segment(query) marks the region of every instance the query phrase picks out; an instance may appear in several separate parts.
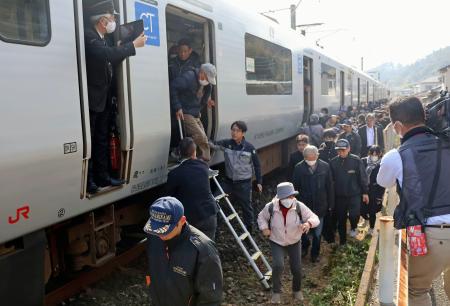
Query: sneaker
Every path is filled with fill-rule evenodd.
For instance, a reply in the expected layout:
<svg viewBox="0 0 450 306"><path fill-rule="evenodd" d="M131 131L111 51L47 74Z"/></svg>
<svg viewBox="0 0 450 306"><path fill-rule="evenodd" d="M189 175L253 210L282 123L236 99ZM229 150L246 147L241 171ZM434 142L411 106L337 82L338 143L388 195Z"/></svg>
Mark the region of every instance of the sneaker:
<svg viewBox="0 0 450 306"><path fill-rule="evenodd" d="M374 228L369 228L368 233L367 231L367 235L368 235L372 236L374 231Z"/></svg>
<svg viewBox="0 0 450 306"><path fill-rule="evenodd" d="M281 304L281 294L279 293L274 293L272 294L271 303L274 304Z"/></svg>
<svg viewBox="0 0 450 306"><path fill-rule="evenodd" d="M299 301L303 301L304 299L303 295L301 291L298 291L293 293L294 299L295 300Z"/></svg>
<svg viewBox="0 0 450 306"><path fill-rule="evenodd" d="M350 237L355 238L357 235L357 231L355 230L351 230L350 233Z"/></svg>

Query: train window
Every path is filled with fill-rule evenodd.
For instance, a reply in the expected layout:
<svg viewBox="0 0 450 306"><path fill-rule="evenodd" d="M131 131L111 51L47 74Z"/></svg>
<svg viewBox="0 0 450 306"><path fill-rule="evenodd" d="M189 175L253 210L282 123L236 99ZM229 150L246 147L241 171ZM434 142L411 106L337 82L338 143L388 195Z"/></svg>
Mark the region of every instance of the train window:
<svg viewBox="0 0 450 306"><path fill-rule="evenodd" d="M51 34L49 8L48 0L0 0L0 39L7 42L43 46L47 44L50 40Z"/></svg>
<svg viewBox="0 0 450 306"><path fill-rule="evenodd" d="M290 50L252 35L246 33L245 38L246 73L246 90L248 95L292 95L292 54Z"/></svg>
<svg viewBox="0 0 450 306"><path fill-rule="evenodd" d="M333 67L323 63L321 65L321 93L322 95L335 96L336 94L336 69Z"/></svg>

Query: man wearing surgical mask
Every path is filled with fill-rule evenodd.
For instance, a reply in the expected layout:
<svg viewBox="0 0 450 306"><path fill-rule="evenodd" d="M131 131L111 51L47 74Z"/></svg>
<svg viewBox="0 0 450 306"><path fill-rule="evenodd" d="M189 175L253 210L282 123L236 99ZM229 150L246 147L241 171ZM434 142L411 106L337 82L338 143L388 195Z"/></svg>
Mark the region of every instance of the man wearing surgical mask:
<svg viewBox="0 0 450 306"><path fill-rule="evenodd" d="M317 227L310 231L309 235L302 236L302 255L306 256L310 243L310 239L312 239L311 258L312 262L319 262L321 233L322 234L324 216L334 208L334 191L332 175L329 165L325 162L319 159L319 153L317 147L309 145L303 150L304 160L295 166L292 183L295 189L300 191L298 199L309 208L319 217L320 223Z"/></svg>
<svg viewBox="0 0 450 306"><path fill-rule="evenodd" d="M113 33L116 29L115 12L114 6L112 0L104 0L90 5L86 5L86 11L89 16L92 27L85 27L85 43L86 65L88 90L89 110L92 150L88 174L87 192L92 194L98 191L98 187L119 186L123 184L122 180L111 178L109 172L109 142L112 102L111 88L113 76L113 66L119 63L128 57L136 54L135 48L144 47L146 38L143 34L133 41L119 46L113 47L108 45L105 35Z"/></svg>
<svg viewBox="0 0 450 306"><path fill-rule="evenodd" d="M177 120L183 120L185 131L188 136L192 137L199 150L199 157L207 162L210 160L210 149L207 136L200 118L202 109L206 106L211 107L215 106L214 102L211 98L212 88L216 83L216 70L215 66L209 63L205 63L198 69L190 70L185 72L170 82L170 100L172 111L175 113Z"/></svg>

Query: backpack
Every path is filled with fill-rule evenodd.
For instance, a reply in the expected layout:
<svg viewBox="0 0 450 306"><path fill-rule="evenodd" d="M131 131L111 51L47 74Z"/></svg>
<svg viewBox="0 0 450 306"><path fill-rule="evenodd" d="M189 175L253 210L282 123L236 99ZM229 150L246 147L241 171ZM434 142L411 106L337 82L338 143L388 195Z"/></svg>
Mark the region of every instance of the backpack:
<svg viewBox="0 0 450 306"><path fill-rule="evenodd" d="M269 205L268 209L269 213L268 228L271 229L271 220L273 216L274 209L274 205L272 201ZM301 207L299 202L297 200L296 202L296 208L300 221L300 223L303 223L303 221L301 213Z"/></svg>

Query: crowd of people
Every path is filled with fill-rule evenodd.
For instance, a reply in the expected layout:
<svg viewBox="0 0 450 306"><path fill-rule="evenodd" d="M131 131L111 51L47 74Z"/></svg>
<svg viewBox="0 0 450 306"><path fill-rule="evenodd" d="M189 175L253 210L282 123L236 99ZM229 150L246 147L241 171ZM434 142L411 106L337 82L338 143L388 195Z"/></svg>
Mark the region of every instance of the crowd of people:
<svg viewBox="0 0 450 306"><path fill-rule="evenodd" d="M281 277L284 267L284 256L288 254L292 277L292 291L294 299L303 300L301 288L301 259L309 254L313 263L320 261L321 237L334 244L337 230L340 245L346 244L348 233L353 239L358 235L358 228L365 228L368 220L368 234L373 233L377 214L381 209L384 190L398 184L401 200L394 216L396 228L407 228L413 239L428 237L428 253L423 248L416 254L410 256L409 292L411 305L431 305L429 294L431 283L441 272L445 272L446 290L450 297L450 231L450 205L446 204L450 196L450 189L438 179L443 169L450 171L449 145L425 125L425 113L421 103L416 97L389 104L389 119L380 104L371 102L358 108L352 106L330 115L328 109L322 108L319 114L313 114L296 139L297 149L290 157L285 182L278 184L276 195L255 218L252 202L252 177L256 177L257 189L260 193L263 187L260 162L255 147L244 138L248 128L244 121L236 121L231 124L229 139L209 142L200 118L202 108L216 106L211 96L216 80L216 68L210 63L201 63L198 55L194 52L188 39L181 39L169 53L170 96L173 125L181 122L188 137L172 140L172 146L178 145L180 161L177 168L168 173L167 196L158 199L150 207L150 217L143 230L148 234L147 250L149 266L148 284L153 305L221 305L223 285L220 257L214 243L219 208L210 186L210 150L223 150L225 159L224 190L242 210L245 227L252 234L257 226L264 236L269 239L272 258L273 303L281 303ZM92 141L92 158L89 164L87 192L95 194L100 187L120 185L124 182L111 176L108 165L108 135L113 107L111 100L114 72L113 65L136 53L135 49L145 46L146 37L142 34L133 41L119 46L112 46L104 36L114 32L116 27L114 6L111 0L93 3L87 10L91 27L86 29L85 37L90 126ZM391 135L383 130L395 131L402 139L400 149L390 151L383 157L386 143L392 143ZM437 152L436 158L429 158L430 152ZM347 233L348 220L351 228Z"/></svg>

